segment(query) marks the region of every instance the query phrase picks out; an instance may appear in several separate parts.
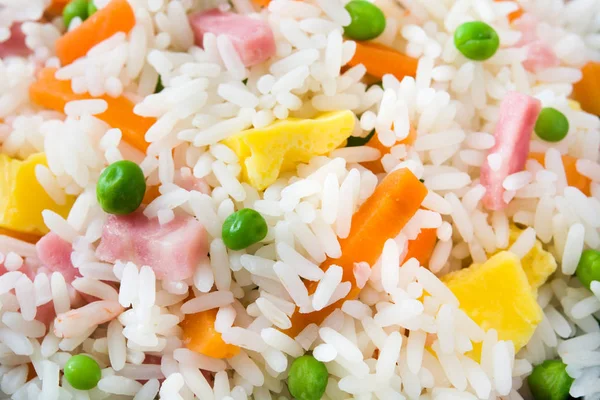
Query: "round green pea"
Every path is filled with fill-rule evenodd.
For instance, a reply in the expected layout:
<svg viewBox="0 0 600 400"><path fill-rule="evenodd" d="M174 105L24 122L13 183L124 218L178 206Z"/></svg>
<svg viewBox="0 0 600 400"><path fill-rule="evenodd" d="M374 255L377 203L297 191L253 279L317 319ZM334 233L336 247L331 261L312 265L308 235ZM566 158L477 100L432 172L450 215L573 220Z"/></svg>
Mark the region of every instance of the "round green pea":
<svg viewBox="0 0 600 400"><path fill-rule="evenodd" d="M569 130L569 122L563 113L554 108L548 107L542 109L536 122L535 131L538 137L545 141L552 142L558 142L565 138Z"/></svg>
<svg viewBox="0 0 600 400"><path fill-rule="evenodd" d="M325 364L317 360L311 355L304 355L294 360L290 368L287 381L290 394L297 400L320 400L325 392L327 385L329 375Z"/></svg>
<svg viewBox="0 0 600 400"><path fill-rule="evenodd" d="M591 285L592 281L600 281L600 251L591 249L587 249L589 250L584 250L582 254L576 270L576 275L582 284L589 289Z"/></svg>
<svg viewBox="0 0 600 400"><path fill-rule="evenodd" d="M94 0L89 0L87 11L87 14L88 18L91 16L98 10L95 4L94 5Z"/></svg>
<svg viewBox="0 0 600 400"><path fill-rule="evenodd" d="M234 250L241 250L264 239L268 231L267 223L262 215L253 209L244 208L228 216L224 222L222 229L222 238L227 248Z"/></svg>
<svg viewBox="0 0 600 400"><path fill-rule="evenodd" d="M74 355L66 362L64 369L64 375L66 379L72 387L78 390L89 390L96 387L101 378L101 371L100 367L96 361L90 357L85 355Z"/></svg>
<svg viewBox="0 0 600 400"><path fill-rule="evenodd" d="M499 37L497 33L492 27L485 23L480 21L474 21L461 24L456 30L454 34L454 42L456 47L466 58L477 61L483 61L489 59L495 54L499 47L500 43Z"/></svg>
<svg viewBox="0 0 600 400"><path fill-rule="evenodd" d="M535 400L565 400L569 398L569 390L574 380L566 373L566 366L561 360L547 360L534 368L528 379L529 386Z"/></svg>
<svg viewBox="0 0 600 400"><path fill-rule="evenodd" d="M67 4L63 10L63 20L65 27L69 28L69 25L73 18L78 17L83 21L88 17L88 0L72 0Z"/></svg>
<svg viewBox="0 0 600 400"><path fill-rule="evenodd" d="M384 13L377 6L370 2L365 0L352 0L344 6L351 16L351 23L344 28L344 32L347 37L353 40L370 40L375 38L382 34L386 26L386 21Z"/></svg>
<svg viewBox="0 0 600 400"><path fill-rule="evenodd" d="M97 199L104 211L111 214L124 215L134 212L141 205L146 189L146 184L143 172L139 166L135 163L127 160L122 160L109 165L102 173L99 178L96 189Z"/></svg>

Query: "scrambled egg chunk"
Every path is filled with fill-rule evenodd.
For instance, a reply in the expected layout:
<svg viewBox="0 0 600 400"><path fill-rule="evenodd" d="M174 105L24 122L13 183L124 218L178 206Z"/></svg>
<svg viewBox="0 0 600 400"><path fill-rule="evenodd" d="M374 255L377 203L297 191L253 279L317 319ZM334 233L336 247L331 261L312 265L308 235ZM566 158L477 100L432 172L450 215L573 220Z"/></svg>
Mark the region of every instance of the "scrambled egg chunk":
<svg viewBox="0 0 600 400"><path fill-rule="evenodd" d="M459 300L461 309L468 315L484 330L495 329L500 340L512 340L516 351L522 348L532 336L537 326L542 321L542 311L536 300L536 296L518 257L509 252L503 251L493 256L487 261L480 265L473 265L468 268L451 273L442 278L446 284Z"/></svg>
<svg viewBox="0 0 600 400"><path fill-rule="evenodd" d="M538 288L542 286L555 271L557 267L556 261L552 254L544 250L542 244L539 240L536 240L535 244L531 251L521 260L522 267L535 294ZM510 234L509 238L510 244L514 243L522 232L522 230L514 226L512 226L510 230Z"/></svg>
<svg viewBox="0 0 600 400"><path fill-rule="evenodd" d="M65 204L59 205L50 197L39 183L35 175L35 166L39 164L46 165L46 158L44 153L39 153L30 156L24 161L13 159L5 155L0 155L0 227L17 232L39 235L47 234L48 230L43 221L41 212L46 209L52 210L65 217L67 216L74 201L73 196L68 196Z"/></svg>
<svg viewBox="0 0 600 400"><path fill-rule="evenodd" d="M355 122L354 114L350 111L338 111L324 114L314 119L298 119L294 118L278 121L262 129L249 129L223 141L229 147L235 152L240 159L243 171L243 179L258 190L264 189L275 181L281 172L294 171L298 163L307 162L314 156L325 154L340 146L352 133Z"/></svg>

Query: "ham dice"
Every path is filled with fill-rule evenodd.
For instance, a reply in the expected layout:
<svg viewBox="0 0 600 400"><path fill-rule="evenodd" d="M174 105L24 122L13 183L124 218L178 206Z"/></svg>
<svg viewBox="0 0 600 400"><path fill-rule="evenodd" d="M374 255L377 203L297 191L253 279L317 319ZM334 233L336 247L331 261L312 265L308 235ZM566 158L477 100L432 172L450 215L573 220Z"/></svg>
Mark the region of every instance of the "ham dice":
<svg viewBox="0 0 600 400"><path fill-rule="evenodd" d="M509 175L524 170L529 151L530 139L538 116L541 110L541 104L539 100L517 92L509 92L500 105L499 119L494 132L495 144L490 150L481 168L480 177L480 182L486 189L486 193L483 199L483 203L489 210L502 210L506 205L503 196L505 191L502 185L505 178ZM490 164L490 155L499 160L499 165Z"/></svg>
<svg viewBox="0 0 600 400"><path fill-rule="evenodd" d="M515 45L526 49L526 58L523 63L524 68L529 71L534 73L542 70L560 65L560 61L550 46L540 39L537 34L537 28L538 22L536 18L530 14L526 14L513 23L514 25L522 34L520 41Z"/></svg>
<svg viewBox="0 0 600 400"><path fill-rule="evenodd" d="M47 234L38 241L36 245L38 256L43 265L51 272L58 272L62 274L67 283L71 283L78 274L78 270L72 264L71 259L72 247L70 243L62 239L56 234L51 232Z"/></svg>
<svg viewBox="0 0 600 400"><path fill-rule="evenodd" d="M104 261L113 262L117 260L133 262L140 266L145 265L152 267L158 279L170 281L180 281L191 277L195 268L201 259L207 255L207 240L204 228L196 219L190 216L176 216L174 220L164 225L160 225L157 218L148 219L141 211L125 216L110 216L104 226L101 241L96 251L98 258Z"/></svg>
<svg viewBox="0 0 600 400"><path fill-rule="evenodd" d="M10 30L10 37L5 41L0 43L0 58L4 58L10 56L19 56L23 57L27 56L33 52L26 45L25 40L25 36L21 29L21 23L13 23Z"/></svg>
<svg viewBox="0 0 600 400"><path fill-rule="evenodd" d="M224 12L217 9L214 9L189 15L189 19L195 38L195 43L202 48L204 35L211 32L217 36L222 35L228 36L245 66L252 66L263 62L275 54L276 47L273 33L267 23L261 20L242 15L229 12Z"/></svg>
<svg viewBox="0 0 600 400"><path fill-rule="evenodd" d="M559 66L560 62L552 49L541 40L536 40L526 46L527 51L525 60L523 63L524 68L529 71L535 73L548 68Z"/></svg>

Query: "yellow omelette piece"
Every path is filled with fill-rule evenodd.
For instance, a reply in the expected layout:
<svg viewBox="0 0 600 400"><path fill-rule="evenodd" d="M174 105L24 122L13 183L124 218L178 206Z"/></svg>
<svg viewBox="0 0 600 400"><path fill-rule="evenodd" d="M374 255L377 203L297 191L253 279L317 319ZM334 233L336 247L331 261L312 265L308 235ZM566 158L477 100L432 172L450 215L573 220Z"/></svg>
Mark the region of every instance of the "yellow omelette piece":
<svg viewBox="0 0 600 400"><path fill-rule="evenodd" d="M45 153L38 153L30 156L24 161L13 159L4 154L0 155L0 227L17 232L39 235L43 235L49 231L43 222L42 211L48 209L66 217L75 199L71 196L67 196L66 202L62 205L56 204L39 183L35 175L35 166L39 164L47 165Z"/></svg>
<svg viewBox="0 0 600 400"><path fill-rule="evenodd" d="M442 279L459 300L461 309L468 315L484 330L495 329L500 340L510 340L514 342L516 352L528 342L542 318L542 311L536 300L537 299L517 256L509 252L503 251L493 256L484 263L479 265L473 265L469 267L446 275Z"/></svg>
<svg viewBox="0 0 600 400"><path fill-rule="evenodd" d="M569 107L573 110L577 111L581 111L582 109L580 103L574 100L569 99L568 102Z"/></svg>
<svg viewBox="0 0 600 400"><path fill-rule="evenodd" d="M537 289L542 286L555 271L557 267L556 261L552 254L544 250L542 244L539 240L536 240L533 248L521 261L522 267L535 294L537 293ZM509 240L510 244L514 243L523 231L515 226L511 226L510 231Z"/></svg>
<svg viewBox="0 0 600 400"><path fill-rule="evenodd" d="M243 175L243 179L258 190L264 189L275 181L281 172L293 171L299 163L308 162L312 157L325 154L340 146L352 133L355 122L354 114L350 111L338 111L323 114L313 119L300 119L294 118L278 121L264 128L247 130L224 140L223 143L232 149L240 159Z"/></svg>

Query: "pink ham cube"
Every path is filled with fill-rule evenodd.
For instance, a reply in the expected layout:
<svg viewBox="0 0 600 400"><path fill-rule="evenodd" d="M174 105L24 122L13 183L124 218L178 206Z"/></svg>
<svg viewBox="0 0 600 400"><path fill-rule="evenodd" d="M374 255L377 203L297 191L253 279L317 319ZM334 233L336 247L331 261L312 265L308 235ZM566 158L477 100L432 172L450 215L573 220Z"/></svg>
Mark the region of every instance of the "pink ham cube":
<svg viewBox="0 0 600 400"><path fill-rule="evenodd" d="M0 43L0 58L4 58L10 56L19 56L23 57L27 56L33 52L26 45L25 40L25 36L21 29L21 23L13 23L10 30L10 37L5 41Z"/></svg>
<svg viewBox="0 0 600 400"><path fill-rule="evenodd" d="M206 33L212 33L217 36L222 35L227 35L238 53L244 65L248 67L254 65L262 63L275 54L276 48L273 32L265 21L234 13L221 11L218 9L213 9L207 11L194 13L189 16L189 20L194 34L196 44L201 47L203 46L203 38Z"/></svg>
<svg viewBox="0 0 600 400"><path fill-rule="evenodd" d="M535 73L551 67L555 67L560 65L560 61L551 48L541 40L536 40L526 46L527 53L525 61L523 63L524 68L529 71Z"/></svg>
<svg viewBox="0 0 600 400"><path fill-rule="evenodd" d="M494 132L495 144L489 151L480 172L480 182L487 189L482 203L490 210L502 210L506 205L503 196L505 191L502 184L505 178L512 174L523 170L525 166L529 152L530 139L538 116L541 110L541 105L540 101L532 97L516 92L509 92L501 103L498 121ZM490 164L490 154L500 160L499 165L495 166Z"/></svg>
<svg viewBox="0 0 600 400"><path fill-rule="evenodd" d="M37 242L36 246L38 257L50 274L53 272L58 272L62 274L67 283L71 283L79 273L79 272L73 265L71 261L72 245L53 232L50 232L43 237Z"/></svg>
<svg viewBox="0 0 600 400"><path fill-rule="evenodd" d="M560 61L550 46L538 37L537 31L538 21L535 17L530 14L526 14L514 22L514 27L520 31L523 36L515 46L525 48L526 52L526 58L523 62L524 69L534 73L548 68L554 67L559 65Z"/></svg>
<svg viewBox="0 0 600 400"><path fill-rule="evenodd" d="M153 269L158 279L170 281L180 281L191 277L195 268L201 259L207 255L207 240L204 228L196 219L190 216L176 216L174 220L164 225L160 225L157 218L148 219L141 211L125 216L110 215L103 229L101 241L96 251L98 258L104 261L113 262L117 260L135 262L138 266L147 265Z"/></svg>

